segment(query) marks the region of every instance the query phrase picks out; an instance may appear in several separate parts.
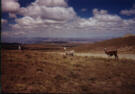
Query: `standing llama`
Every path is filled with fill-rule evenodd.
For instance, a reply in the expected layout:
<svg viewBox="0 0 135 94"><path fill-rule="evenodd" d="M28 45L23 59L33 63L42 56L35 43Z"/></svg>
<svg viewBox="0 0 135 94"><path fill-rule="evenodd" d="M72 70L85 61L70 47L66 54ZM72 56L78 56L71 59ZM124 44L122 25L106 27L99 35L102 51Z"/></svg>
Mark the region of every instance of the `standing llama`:
<svg viewBox="0 0 135 94"><path fill-rule="evenodd" d="M115 56L115 59L118 59L117 50L118 49L114 50L108 50L105 48L104 47L105 54L107 54L109 56Z"/></svg>
<svg viewBox="0 0 135 94"><path fill-rule="evenodd" d="M65 55L74 56L74 50L67 51L66 47L64 47Z"/></svg>
<svg viewBox="0 0 135 94"><path fill-rule="evenodd" d="M18 50L22 50L22 49L21 45L18 45Z"/></svg>

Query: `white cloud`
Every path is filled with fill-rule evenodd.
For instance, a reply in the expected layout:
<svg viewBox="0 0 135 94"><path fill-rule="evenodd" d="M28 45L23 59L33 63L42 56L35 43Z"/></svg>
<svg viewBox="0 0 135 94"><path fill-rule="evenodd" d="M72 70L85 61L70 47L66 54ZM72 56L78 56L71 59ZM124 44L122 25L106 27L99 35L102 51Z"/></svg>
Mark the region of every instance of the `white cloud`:
<svg viewBox="0 0 135 94"><path fill-rule="evenodd" d="M66 2L63 0L36 0L36 1L32 3L32 4L25 8L21 8L19 13L24 16L21 18L16 18L15 20L16 24L10 25L12 27L13 31L18 31L22 32L22 30L27 32L28 34L32 33L36 35L40 35L39 32L42 33L44 32L49 34L49 32L53 32L58 30L62 28L63 24L69 23L67 22L71 20L72 20L77 17L75 12L74 11L72 7L68 7ZM41 34L42 37L45 34ZM38 33L38 34L36 33L37 31Z"/></svg>
<svg viewBox="0 0 135 94"><path fill-rule="evenodd" d="M135 15L135 9L132 9L128 10L122 10L120 13L123 15L132 16L130 15Z"/></svg>
<svg viewBox="0 0 135 94"><path fill-rule="evenodd" d="M93 14L96 15L101 14L102 15L107 14L107 11L105 10L100 10L99 12L99 10L95 8L94 10L93 8Z"/></svg>
<svg viewBox="0 0 135 94"><path fill-rule="evenodd" d="M2 39L8 38L7 39L9 38L7 37L11 37L12 39L12 37L16 38L17 37L22 37L20 36L25 37L23 36L28 34L27 33L23 31L18 32L16 31L10 31L6 32L1 32L1 35Z"/></svg>
<svg viewBox="0 0 135 94"><path fill-rule="evenodd" d="M86 32L89 32L89 34L94 34L98 33L97 34L102 36L103 34L107 35L106 34L110 35L111 34L117 36L121 34L128 33L135 33L135 27L134 29L135 23L135 19L123 19L119 16L117 15L107 14L109 13L105 10L101 10L95 9L93 11L94 16L87 19L82 19L82 18L78 20L79 24L78 27L82 29L79 30L82 31L87 34Z"/></svg>
<svg viewBox="0 0 135 94"><path fill-rule="evenodd" d="M9 13L9 17L12 18L16 18L16 14L14 13Z"/></svg>
<svg viewBox="0 0 135 94"><path fill-rule="evenodd" d="M39 17L35 19L31 18L33 17L26 16L25 17L18 19L16 19L16 22L20 25L25 25L23 26L28 25L33 25L42 24L43 22L41 18Z"/></svg>
<svg viewBox="0 0 135 94"><path fill-rule="evenodd" d="M17 12L19 10L20 6L20 4L16 1L18 0L2 0L2 11L5 12Z"/></svg>
<svg viewBox="0 0 135 94"><path fill-rule="evenodd" d="M133 19L122 19L120 16L116 15L109 14L107 10L103 10L93 9L93 16L87 19L85 18L81 18L77 16L73 8L72 7L68 7L67 3L63 0L37 0L25 8L21 8L19 12L19 13L24 16L21 18L16 18L15 20L16 24L10 25L12 27L13 31L12 33L6 32L4 36L25 36L30 37L28 36L43 37L88 37L92 35L96 35L115 34L117 35L122 33L124 32L128 33L131 32L135 32L134 25L135 27L135 20Z"/></svg>
<svg viewBox="0 0 135 94"><path fill-rule="evenodd" d="M90 19L84 19L80 22L80 26L83 27L92 26L96 27L105 26L111 25L111 26L116 24L122 22L122 19L117 15L112 15L108 14L106 10L102 10L98 11L98 9L94 9L93 12L94 16L89 18Z"/></svg>
<svg viewBox="0 0 135 94"><path fill-rule="evenodd" d="M81 11L84 12L88 10L86 8L82 8Z"/></svg>
<svg viewBox="0 0 135 94"><path fill-rule="evenodd" d="M133 4L132 8L128 10L126 9L127 10L122 10L121 9L120 14L128 16L135 15L135 4Z"/></svg>
<svg viewBox="0 0 135 94"><path fill-rule="evenodd" d="M48 19L43 19L39 17L35 18L28 16L26 16L22 18L16 18L15 21L17 23L10 26L14 29L21 29L19 30L24 29L22 30L26 29L26 31L29 30L27 31L31 30L29 31L34 31L38 29L39 28L45 28L50 26L48 25L52 25L55 24L53 25L59 24L57 25L65 23L64 21L59 21Z"/></svg>
<svg viewBox="0 0 135 94"><path fill-rule="evenodd" d="M46 19L61 20L68 20L73 19L76 15L76 14L73 9L72 7L68 7L65 1L63 0L37 0L29 6L25 8L21 8L20 13L21 15L26 16L30 16L35 18L37 17L41 17L42 19Z"/></svg>
<svg viewBox="0 0 135 94"><path fill-rule="evenodd" d="M65 0L36 0L36 2L32 4L37 4L42 6L53 7L57 7L58 6L63 7L67 7L67 2L66 4Z"/></svg>
<svg viewBox="0 0 135 94"><path fill-rule="evenodd" d="M9 22L5 19L1 19L1 23L4 24L8 23Z"/></svg>
<svg viewBox="0 0 135 94"><path fill-rule="evenodd" d="M34 30L34 31L38 29L36 28L40 28L47 27L47 25L44 20L43 21L40 17L34 18L33 18L29 16L24 16L26 17L20 18L15 19L16 24L10 25L14 30L21 30L21 29L26 31L30 31Z"/></svg>

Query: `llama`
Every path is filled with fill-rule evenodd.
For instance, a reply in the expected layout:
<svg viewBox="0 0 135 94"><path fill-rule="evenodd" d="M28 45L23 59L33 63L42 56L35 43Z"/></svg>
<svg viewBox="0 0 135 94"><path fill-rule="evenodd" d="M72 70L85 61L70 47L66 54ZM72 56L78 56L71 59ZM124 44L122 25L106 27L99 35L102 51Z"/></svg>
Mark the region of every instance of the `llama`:
<svg viewBox="0 0 135 94"><path fill-rule="evenodd" d="M115 59L118 59L117 50L118 49L114 50L108 50L105 48L104 47L105 54L107 54L109 56L115 56Z"/></svg>
<svg viewBox="0 0 135 94"><path fill-rule="evenodd" d="M18 44L18 50L21 50L22 49L20 44L19 46Z"/></svg>
<svg viewBox="0 0 135 94"><path fill-rule="evenodd" d="M74 50L67 51L66 47L64 47L65 55L74 56Z"/></svg>

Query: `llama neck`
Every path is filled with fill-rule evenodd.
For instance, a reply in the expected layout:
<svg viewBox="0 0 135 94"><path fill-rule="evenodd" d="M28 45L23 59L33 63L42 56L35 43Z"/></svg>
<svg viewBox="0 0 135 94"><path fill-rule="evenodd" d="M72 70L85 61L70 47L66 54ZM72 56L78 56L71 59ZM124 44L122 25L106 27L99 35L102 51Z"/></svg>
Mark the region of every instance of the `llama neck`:
<svg viewBox="0 0 135 94"><path fill-rule="evenodd" d="M106 49L104 49L105 53L108 53Z"/></svg>
<svg viewBox="0 0 135 94"><path fill-rule="evenodd" d="M65 49L64 47L64 51L67 51L66 47Z"/></svg>

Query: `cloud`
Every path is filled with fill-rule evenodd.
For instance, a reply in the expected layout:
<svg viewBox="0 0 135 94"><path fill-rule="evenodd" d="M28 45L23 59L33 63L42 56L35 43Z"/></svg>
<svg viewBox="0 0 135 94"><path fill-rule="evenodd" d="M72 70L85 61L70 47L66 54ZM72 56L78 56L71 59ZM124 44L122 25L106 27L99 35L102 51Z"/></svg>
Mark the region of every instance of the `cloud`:
<svg viewBox="0 0 135 94"><path fill-rule="evenodd" d="M135 15L135 9L132 9L128 10L123 10L120 12L123 16L124 15L128 16Z"/></svg>
<svg viewBox="0 0 135 94"><path fill-rule="evenodd" d="M49 25L53 25L53 24L57 26L58 23L58 25L61 24L61 25L66 22L62 21L58 21L49 19L43 19L40 17L35 18L28 16L27 16L20 18L16 18L15 21L17 23L10 26L14 29L18 29L16 30L21 29L19 30L24 29L22 30L26 29L26 31L29 30L27 31L31 30L29 31L34 31L38 29L38 28L42 28L42 29L51 26Z"/></svg>
<svg viewBox="0 0 135 94"><path fill-rule="evenodd" d="M16 1L18 0L2 0L2 11L5 12L17 12L20 8L20 4Z"/></svg>
<svg viewBox="0 0 135 94"><path fill-rule="evenodd" d="M126 9L127 10L122 10L121 9L120 14L128 16L135 15L135 4L133 4L132 8L128 10Z"/></svg>
<svg viewBox="0 0 135 94"><path fill-rule="evenodd" d="M94 9L93 16L87 19L85 18L75 17L74 19L67 22L60 21L61 22L57 23L58 21L45 19L39 18L35 19L29 16L17 19L16 18L16 23L18 24L13 25L15 33L16 35L16 32L18 35L20 34L20 36L28 36L45 37L84 37L82 38L87 37L85 38L100 36L100 37L107 36L111 35L109 36L115 35L113 36L118 36L122 34L131 33L135 32L134 25L135 27L135 19L122 19L120 16L116 15L109 14L107 10L103 10ZM26 33L17 33L18 31L23 32L28 32ZM94 11L96 10L96 12Z"/></svg>
<svg viewBox="0 0 135 94"><path fill-rule="evenodd" d="M16 14L14 13L9 13L9 17L12 18L16 18Z"/></svg>
<svg viewBox="0 0 135 94"><path fill-rule="evenodd" d="M17 23L10 25L15 33L18 32L22 32L22 30L27 32L26 36L30 36L32 35L35 36L40 35L38 36L43 36L47 35L51 32L59 32L63 26L63 24L65 24L77 17L75 12L72 7L68 7L67 2L66 4L65 0L36 0L36 1L32 3L32 4L25 8L21 8L19 12L19 14L23 15L23 17L21 18L16 18L15 21ZM25 35L25 33L18 33L18 36L23 34ZM65 28L67 28L67 27L63 27ZM29 35L30 33L31 35Z"/></svg>
<svg viewBox="0 0 135 94"><path fill-rule="evenodd" d="M122 22L122 19L117 15L113 15L107 14L109 13L105 10L99 10L98 12L98 9L93 9L93 15L95 16L88 18L90 19L84 19L80 22L80 26L82 27L93 26L99 28L97 27L103 26L107 26L111 25L111 26L116 24Z"/></svg>
<svg viewBox="0 0 135 94"><path fill-rule="evenodd" d="M87 18L80 18L80 17L76 15L76 13L73 8L68 6L67 2L64 1L66 0L36 0L36 1L30 4L29 6L20 8L19 9L18 13L24 17L18 18L16 17L15 20L15 24L10 24L11 30L13 32L8 32L2 33L2 36L21 37L25 36L26 37L85 37L90 38L88 37L105 36L110 35L110 36L114 35L117 36L120 34L127 33L131 33L135 32L134 25L135 27L135 19L124 19L119 16L120 15L115 15L109 14L107 10L100 10L95 8L92 12L93 14L93 16L86 19ZM11 17L15 17L15 13L11 12L9 12L9 16ZM18 2L15 0L10 0L16 2ZM82 11L85 11L85 9L82 9Z"/></svg>
<svg viewBox="0 0 135 94"><path fill-rule="evenodd" d="M21 8L20 10L20 14L24 16L30 16L35 18L37 17L41 17L43 19L60 20L68 20L73 19L76 15L76 14L73 9L72 7L68 7L65 1L63 0L37 0L29 6L25 8Z"/></svg>
<svg viewBox="0 0 135 94"><path fill-rule="evenodd" d="M81 11L84 12L88 10L86 8L82 8Z"/></svg>
<svg viewBox="0 0 135 94"><path fill-rule="evenodd" d="M107 14L107 11L105 10L100 10L99 12L99 10L95 8L96 9L93 9L92 13L93 11L93 15L96 15L101 14L102 15Z"/></svg>
<svg viewBox="0 0 135 94"><path fill-rule="evenodd" d="M58 7L53 7L39 6L29 6L31 7L26 8L28 9L24 8L21 10L21 14L25 16L30 16L36 18L36 17L40 17L44 19L48 19L61 20L68 20L72 19L76 15L72 8L68 8ZM34 8L34 12L33 10Z"/></svg>
<svg viewBox="0 0 135 94"><path fill-rule="evenodd" d="M1 23L4 24L8 23L9 22L5 19L1 19Z"/></svg>
<svg viewBox="0 0 135 94"><path fill-rule="evenodd" d="M21 25L25 25L23 26L27 25L25 26L29 25L33 25L42 24L43 22L41 18L40 17L35 19L31 18L33 17L26 16L25 17L18 19L16 19L16 22Z"/></svg>
<svg viewBox="0 0 135 94"><path fill-rule="evenodd" d="M65 0L36 0L36 2L32 4L37 4L42 6L53 7L57 7L58 6L63 7L67 7L67 2L66 4Z"/></svg>

